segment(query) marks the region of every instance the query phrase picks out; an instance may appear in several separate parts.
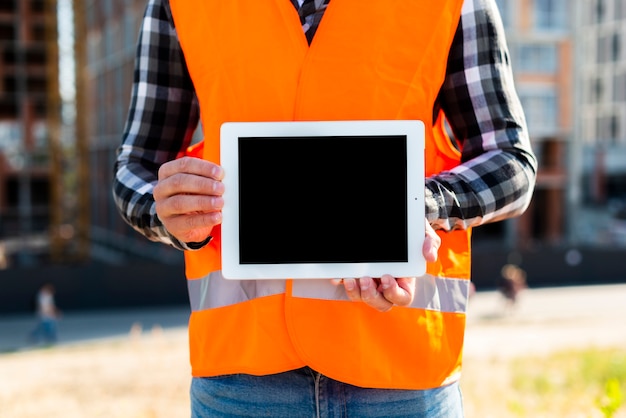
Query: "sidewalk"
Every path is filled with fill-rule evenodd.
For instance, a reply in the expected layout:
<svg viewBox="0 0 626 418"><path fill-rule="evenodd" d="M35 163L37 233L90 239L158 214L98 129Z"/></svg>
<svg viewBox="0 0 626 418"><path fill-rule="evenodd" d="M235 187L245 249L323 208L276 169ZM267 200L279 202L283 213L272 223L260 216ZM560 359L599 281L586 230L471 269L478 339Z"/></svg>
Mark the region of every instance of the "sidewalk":
<svg viewBox="0 0 626 418"><path fill-rule="evenodd" d="M186 330L189 313L189 307L165 307L161 308L147 308L78 312L66 312L58 323L58 344L75 344L80 342L122 337L126 336L133 330L141 329L150 330L156 327L165 330L171 330L175 329ZM37 347L27 341L29 332L36 326L36 317L32 315L15 315L11 316L0 316L0 353L33 348Z"/></svg>
<svg viewBox="0 0 626 418"><path fill-rule="evenodd" d="M533 354L544 354L558 350L613 347L626 349L626 283L616 285L604 285L534 289L527 289L522 293L518 304L512 312L506 312L503 299L497 292L478 292L470 299L465 346L465 357L470 358L499 358Z"/></svg>
<svg viewBox="0 0 626 418"><path fill-rule="evenodd" d="M503 298L495 291L478 292L470 299L465 347L465 356L487 358L515 356L535 353L540 354L561 349L595 347L623 347L626 351L626 284L593 286L528 289L522 293L518 304L512 312L506 312ZM167 330L186 331L189 311L187 307L150 308L85 312L67 312L58 325L59 344L74 344L78 342L127 336L134 327L149 330L155 327ZM0 353L33 348L27 342L27 335L37 323L34 315L0 316Z"/></svg>

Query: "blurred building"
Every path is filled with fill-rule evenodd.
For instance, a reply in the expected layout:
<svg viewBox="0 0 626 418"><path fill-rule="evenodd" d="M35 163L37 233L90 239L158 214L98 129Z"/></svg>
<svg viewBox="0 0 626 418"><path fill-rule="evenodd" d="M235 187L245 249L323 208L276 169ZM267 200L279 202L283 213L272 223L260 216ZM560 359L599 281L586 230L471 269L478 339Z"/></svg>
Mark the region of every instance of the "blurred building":
<svg viewBox="0 0 626 418"><path fill-rule="evenodd" d="M482 243L500 242L504 239L510 249L525 249L538 243L557 246L565 242L568 236L567 210L566 203L568 188L567 160L574 126L572 105L575 99L573 88L573 54L574 50L570 4L567 0L497 0L504 24L518 93L525 111L533 147L539 161L539 172L534 196L529 210L520 218L478 228L475 232L475 241L478 249Z"/></svg>
<svg viewBox="0 0 626 418"><path fill-rule="evenodd" d="M2 270L3 290L0 294L0 311L28 310L28 296L42 280L55 280L63 306L81 308L186 302L187 290L182 277L182 253L163 245L148 241L123 222L112 203L111 188L114 163L129 106L137 38L147 0L0 0L0 271L2 267L2 249L11 244L18 248L24 265L35 264L65 244L56 245L59 236L88 255L89 261L80 266L46 265L27 271L14 269ZM473 278L479 287L492 285L504 263L518 263L528 272L529 284L543 285L623 281L622 257L626 241L626 0L496 0L503 18L517 89L526 113L532 142L540 164L537 187L530 208L522 217L477 228L474 232ZM70 156L59 162L55 115L59 112L54 25L57 1L79 12L62 23L78 30L73 43L77 94L71 107L79 117L70 122L72 111L65 115L63 137ZM61 184L66 188L59 193L54 187Z"/></svg>
<svg viewBox="0 0 626 418"><path fill-rule="evenodd" d="M6 250L18 252L16 248L32 247L36 242L45 243L50 218L50 159L48 141L47 117L49 56L47 38L48 30L45 0L1 0L0 5L0 237ZM24 260L26 253L21 252Z"/></svg>
<svg viewBox="0 0 626 418"><path fill-rule="evenodd" d="M111 181L116 149L119 145L130 98L136 42L146 1L46 0L0 0L0 249L7 250L14 266L76 260L75 254L81 252L94 259L108 263L119 263L129 259L154 260L165 263L181 263L181 254L164 246L148 242L124 223L116 212L111 199ZM85 98L84 106L77 110L79 121L85 123L85 132L78 132L74 112L62 115L64 109L59 92L59 57L58 25L79 33L69 51L71 61L79 64L75 53L81 48L85 51L83 65L76 69L64 68L74 78L84 80L84 86L79 93ZM87 146L88 152L84 153L79 149L79 137ZM72 6L79 11L75 20L71 13ZM63 6L70 11L69 15L58 12ZM53 147L65 140L63 150ZM87 173L80 171L83 163L89 168Z"/></svg>
<svg viewBox="0 0 626 418"><path fill-rule="evenodd" d="M57 290L59 306L65 310L147 306L186 305L188 296L183 273L181 252L145 239L123 222L112 203L111 184L116 150L120 142L130 98L135 48L140 22L147 2L143 0L0 0L0 283L0 313L31 311L32 296L43 283L52 282ZM5 262L4 249L9 253L8 269Z"/></svg>
<svg viewBox="0 0 626 418"><path fill-rule="evenodd" d="M567 189L566 161L573 128L573 57L572 16L566 0L498 0L506 30L518 89L526 113L535 150L540 160L540 173L532 206L523 217L479 228L474 233L478 251L482 245L513 249L524 248L535 242L560 244L568 234L565 204ZM77 40L85 43L86 67L77 69L85 75L87 91L83 118L88 119L86 136L89 150L89 236L91 256L107 261L118 262L135 257L178 262L180 255L164 246L147 242L121 220L112 203L110 188L116 149L119 145L130 98L136 41L146 2L142 0L114 0L108 1L85 0L74 3L82 5L85 32ZM4 87L0 99L0 147L8 151L0 162L7 174L0 186L1 228L19 232L45 226L48 215L48 179L45 168L38 171L34 166L24 175L24 157L34 163L39 148L45 156L45 125L41 121L45 114L46 61L45 57L44 0L4 1L0 4L1 31L4 64L2 69Z"/></svg>
<svg viewBox="0 0 626 418"><path fill-rule="evenodd" d="M527 116L532 142L540 163L538 182L531 206L523 217L477 228L474 233L475 252L518 251L540 246L557 247L572 243L572 237L601 244L607 241L597 238L596 218L619 219L626 202L626 68L624 48L626 0L579 0L573 3L566 0L497 0L505 26L517 88ZM76 71L84 77L85 105L79 110L86 126L87 157L81 157L88 165L88 237L90 258L108 263L122 263L133 259L152 260L161 263L181 263L181 253L165 246L149 242L124 223L118 215L111 198L111 183L116 150L120 142L130 98L137 38L146 0L62 0L77 7L84 29L75 44L84 46L85 62ZM51 67L49 58L50 30L46 25L51 0L1 0L0 8L0 239L43 236L51 227L55 212L64 211L54 204L51 182L49 116ZM64 169L76 176L75 165ZM71 224L76 214L67 212ZM77 199L76 194L64 200Z"/></svg>
<svg viewBox="0 0 626 418"><path fill-rule="evenodd" d="M580 144L581 192L579 199L581 203L581 216L590 220L583 224L592 226L586 229L581 226L578 231L579 241L592 236L598 244L626 245L626 0L578 0L577 4L579 19L576 35L579 48L578 77L577 85L580 90L580 116L578 138Z"/></svg>
<svg viewBox="0 0 626 418"><path fill-rule="evenodd" d="M87 104L89 121L88 125L90 177L91 229L92 254L95 258L116 263L134 259L153 260L162 263L181 263L182 253L163 245L150 242L123 222L112 202L111 185L116 150L120 143L130 101L136 47L141 21L147 2L143 0L84 0L85 10L87 63L86 78L89 89Z"/></svg>

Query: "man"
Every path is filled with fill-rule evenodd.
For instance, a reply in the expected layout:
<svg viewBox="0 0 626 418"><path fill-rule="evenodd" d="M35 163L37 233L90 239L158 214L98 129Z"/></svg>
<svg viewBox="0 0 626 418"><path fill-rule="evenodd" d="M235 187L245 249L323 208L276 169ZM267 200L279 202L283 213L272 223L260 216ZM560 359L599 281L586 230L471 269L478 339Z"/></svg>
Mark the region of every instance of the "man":
<svg viewBox="0 0 626 418"><path fill-rule="evenodd" d="M374 0L367 2L341 0L304 2L283 0L215 2L200 0L151 0L148 6L140 36L131 108L117 162L114 194L121 214L128 223L150 239L184 250L192 314L189 327L192 370L191 400L193 416L380 416L459 417L463 415L459 381L469 282L470 227L519 215L528 205L535 181L536 161L529 143L525 120L514 87L501 21L493 0L406 1ZM367 277L334 282L324 280L226 281L221 277L219 247L224 172L219 165L219 126L226 121L336 120L417 119L427 123L426 166L426 238L423 252L429 263L424 278ZM186 149L200 119L204 136L201 158L175 158ZM362 226L373 230L384 225L384 219L367 219ZM329 203L320 196L320 208ZM273 192L268 178L268 196Z"/></svg>

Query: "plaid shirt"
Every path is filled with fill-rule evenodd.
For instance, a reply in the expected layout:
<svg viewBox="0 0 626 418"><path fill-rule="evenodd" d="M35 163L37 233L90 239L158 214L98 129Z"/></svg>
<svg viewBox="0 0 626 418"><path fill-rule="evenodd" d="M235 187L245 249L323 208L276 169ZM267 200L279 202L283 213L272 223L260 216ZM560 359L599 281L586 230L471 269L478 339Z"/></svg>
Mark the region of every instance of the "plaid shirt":
<svg viewBox="0 0 626 418"><path fill-rule="evenodd" d="M438 96L435 112L443 108L462 154L462 164L451 170L426 179L426 218L435 229L462 229L519 215L529 204L535 182L537 163L530 144L524 114L515 90L504 33L495 0L465 0L460 21L449 55L446 78ZM121 146L118 151L113 189L115 202L123 218L135 229L153 241L160 241L180 249L191 249L188 245L180 242L166 230L157 216L152 192L157 180L158 168L188 146L199 121L199 106L176 34L168 0L150 0L145 13L138 43L131 104ZM323 8L303 20L303 30L316 26L323 13Z"/></svg>

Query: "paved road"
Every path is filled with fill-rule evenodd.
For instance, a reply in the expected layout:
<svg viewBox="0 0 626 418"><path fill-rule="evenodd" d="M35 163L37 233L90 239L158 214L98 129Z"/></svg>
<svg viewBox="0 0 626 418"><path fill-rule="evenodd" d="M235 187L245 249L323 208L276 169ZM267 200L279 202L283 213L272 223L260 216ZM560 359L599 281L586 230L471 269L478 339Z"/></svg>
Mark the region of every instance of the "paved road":
<svg viewBox="0 0 626 418"><path fill-rule="evenodd" d="M102 311L73 312L66 312L58 324L59 344L74 344L84 341L124 337L128 335L131 329L139 327L144 330L149 330L156 327L166 330L173 329L186 329L189 312L189 307L122 309ZM0 316L0 353L4 352L34 348L32 344L28 343L28 334L36 325L36 318L32 315L20 315L8 316Z"/></svg>
<svg viewBox="0 0 626 418"><path fill-rule="evenodd" d="M613 346L626 348L626 284L616 285L530 289L523 292L516 308L507 312L503 300L497 292L477 292L470 301L465 352L467 357L498 357L547 352L560 349L599 346ZM145 330L155 327L185 331L189 312L187 307L169 308L76 312L67 312L59 324L59 344L74 344L81 341L127 336L134 325L139 325ZM31 348L27 343L27 335L35 325L35 317L21 315L17 316L0 316L0 353Z"/></svg>
<svg viewBox="0 0 626 418"><path fill-rule="evenodd" d="M626 284L573 287L566 287L525 290L514 310L507 312L504 308L503 298L496 292L477 292L470 301L465 349L465 357L507 357L534 353L539 354L572 348L607 347L616 347L626 349Z"/></svg>

